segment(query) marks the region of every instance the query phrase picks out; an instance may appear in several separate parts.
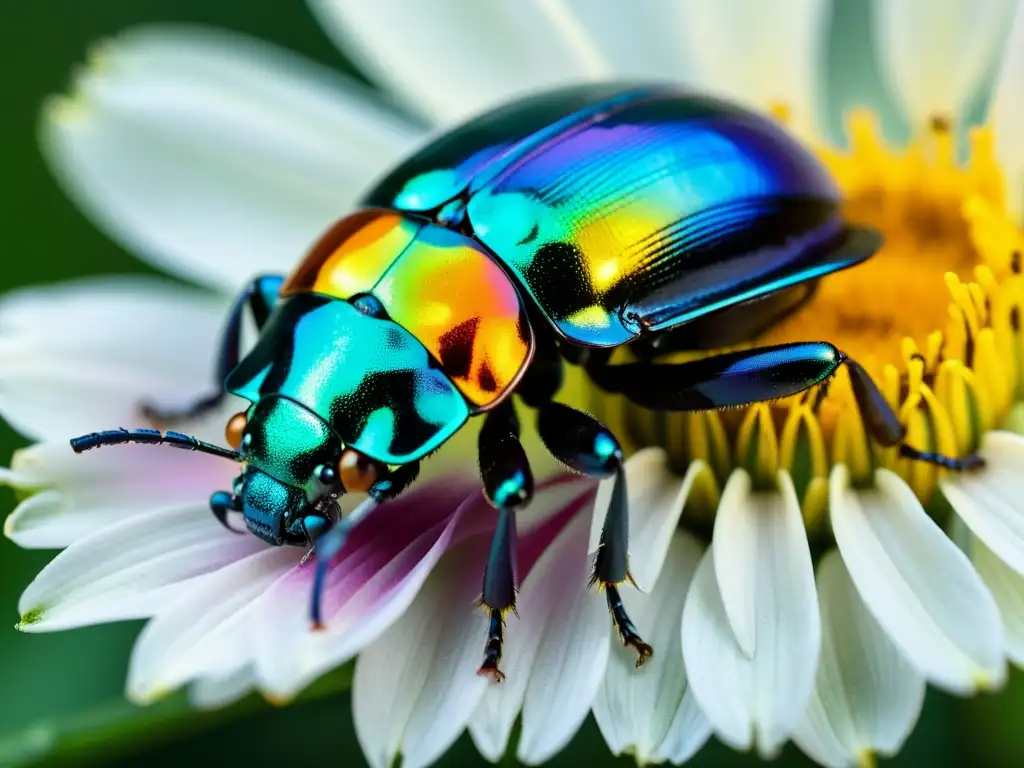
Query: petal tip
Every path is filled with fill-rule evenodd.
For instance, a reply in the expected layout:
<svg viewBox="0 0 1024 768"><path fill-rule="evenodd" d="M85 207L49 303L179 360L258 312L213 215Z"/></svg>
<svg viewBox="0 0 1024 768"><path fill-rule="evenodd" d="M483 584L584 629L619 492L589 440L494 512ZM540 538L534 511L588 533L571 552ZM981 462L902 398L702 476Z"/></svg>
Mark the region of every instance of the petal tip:
<svg viewBox="0 0 1024 768"><path fill-rule="evenodd" d="M69 94L58 94L47 97L43 103L41 111L41 122L44 130L54 125L65 126L83 122L89 112L85 101L77 89Z"/></svg>
<svg viewBox="0 0 1024 768"><path fill-rule="evenodd" d="M33 627L36 627L43 621L44 609L40 608L34 608L23 613L19 622L14 626L18 631L25 632L32 632L37 630Z"/></svg>
<svg viewBox="0 0 1024 768"><path fill-rule="evenodd" d="M1005 686L1007 678L1007 670L1005 662L999 664L995 670L981 669L976 670L973 679L974 686L978 691L986 693L995 693L1001 690Z"/></svg>
<svg viewBox="0 0 1024 768"><path fill-rule="evenodd" d="M289 706L294 702L295 696L278 692L262 691L263 698L273 707L281 708Z"/></svg>
<svg viewBox="0 0 1024 768"><path fill-rule="evenodd" d="M3 534L7 539L14 540L15 534L15 523L16 525L15 513L12 512L4 521L3 530Z"/></svg>
<svg viewBox="0 0 1024 768"><path fill-rule="evenodd" d="M173 687L161 684L152 684L141 686L136 685L129 686L125 693L125 697L133 704L140 707L147 707L172 694L174 690Z"/></svg>

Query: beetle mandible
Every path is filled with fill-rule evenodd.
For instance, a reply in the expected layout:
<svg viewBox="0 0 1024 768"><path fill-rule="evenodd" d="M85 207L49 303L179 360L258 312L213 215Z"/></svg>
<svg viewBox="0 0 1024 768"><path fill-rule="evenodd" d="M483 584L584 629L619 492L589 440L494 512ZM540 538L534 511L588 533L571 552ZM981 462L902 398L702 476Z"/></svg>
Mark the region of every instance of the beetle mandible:
<svg viewBox="0 0 1024 768"><path fill-rule="evenodd" d="M627 615L617 588L628 577L628 516L622 449L611 431L583 412L555 402L566 360L583 367L596 386L654 410L683 411L735 406L786 397L827 381L840 364L848 367L856 401L872 439L884 446L900 445L901 455L958 470L980 464L978 456L956 459L904 445L905 429L864 369L826 341L787 344L716 354L683 364L658 362L669 351L722 348L752 340L810 297L817 279L870 258L881 246L880 234L842 219L840 193L815 158L773 120L717 99L667 86L596 84L543 93L494 110L442 136L394 169L367 194L362 208L329 228L289 277L259 276L241 294L228 318L217 367L217 391L183 412L149 411L158 424L197 415L235 393L252 404L227 424L228 450L176 432L110 430L74 439L74 451L134 441L195 449L245 462L232 490L213 493L210 508L225 526L230 511L240 512L249 530L269 543L315 547L318 561L311 613L318 624L324 575L355 523L413 483L421 461L474 416L483 415L478 450L484 493L499 515L481 590L490 618L481 671L499 680L504 613L515 605L512 515L530 501L534 486L511 396L536 411L539 434L549 452L577 473L616 480L592 577L604 588L614 626L642 663L652 652ZM261 333L252 351L240 356L240 328L247 307ZM335 503L342 493L366 492L367 500L341 520ZM611 350L629 344L634 362L611 364Z"/></svg>

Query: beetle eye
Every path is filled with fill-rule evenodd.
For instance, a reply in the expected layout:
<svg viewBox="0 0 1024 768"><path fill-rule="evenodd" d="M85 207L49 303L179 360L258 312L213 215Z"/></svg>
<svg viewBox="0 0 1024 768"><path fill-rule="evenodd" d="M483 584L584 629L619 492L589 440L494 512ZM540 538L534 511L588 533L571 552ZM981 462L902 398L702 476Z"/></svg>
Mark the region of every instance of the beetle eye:
<svg viewBox="0 0 1024 768"><path fill-rule="evenodd" d="M318 478L321 483L326 486L333 486L337 483L338 473L332 466L323 466L319 471Z"/></svg>
<svg viewBox="0 0 1024 768"><path fill-rule="evenodd" d="M351 449L345 449L338 462L339 475L343 486L347 492L363 492L369 490L384 474L381 465L355 450Z"/></svg>
<svg viewBox="0 0 1024 768"><path fill-rule="evenodd" d="M234 415L228 420L225 431L225 437L228 444L236 450L239 450L242 442L244 431L247 425L247 415L243 412L239 412Z"/></svg>

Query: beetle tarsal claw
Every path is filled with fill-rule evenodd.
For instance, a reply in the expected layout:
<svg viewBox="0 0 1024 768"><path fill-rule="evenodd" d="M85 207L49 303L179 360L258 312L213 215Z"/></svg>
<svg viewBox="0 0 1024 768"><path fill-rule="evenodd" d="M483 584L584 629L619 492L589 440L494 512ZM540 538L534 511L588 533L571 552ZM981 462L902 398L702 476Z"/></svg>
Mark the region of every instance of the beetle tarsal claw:
<svg viewBox="0 0 1024 768"><path fill-rule="evenodd" d="M653 656L653 648L642 640L639 636L632 634L628 636L624 633L620 633L624 646L633 648L638 657L635 663L636 668L641 667L647 660Z"/></svg>
<svg viewBox="0 0 1024 768"><path fill-rule="evenodd" d="M484 677L491 677L494 683L499 684L503 683L506 678L505 674L498 668L496 659L492 666L489 662L489 660L485 660L484 664L478 669L477 674Z"/></svg>

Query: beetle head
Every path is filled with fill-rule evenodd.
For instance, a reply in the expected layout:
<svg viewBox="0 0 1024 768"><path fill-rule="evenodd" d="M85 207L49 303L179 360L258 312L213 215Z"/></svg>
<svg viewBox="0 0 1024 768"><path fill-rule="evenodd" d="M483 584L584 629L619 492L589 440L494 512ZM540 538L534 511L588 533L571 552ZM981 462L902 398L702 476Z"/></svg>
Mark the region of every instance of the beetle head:
<svg viewBox="0 0 1024 768"><path fill-rule="evenodd" d="M368 491L388 474L386 467L345 446L320 417L289 398L273 396L261 400L246 413L237 414L228 421L226 436L247 466L235 480L230 509L242 512L246 526L253 533L271 544L309 545L337 520L337 500L343 493ZM216 513L225 496L220 492L210 499Z"/></svg>

